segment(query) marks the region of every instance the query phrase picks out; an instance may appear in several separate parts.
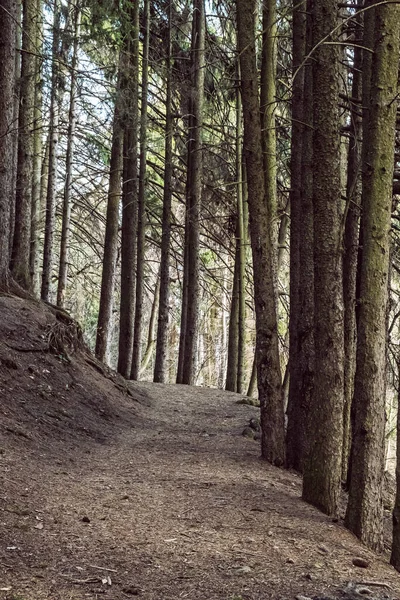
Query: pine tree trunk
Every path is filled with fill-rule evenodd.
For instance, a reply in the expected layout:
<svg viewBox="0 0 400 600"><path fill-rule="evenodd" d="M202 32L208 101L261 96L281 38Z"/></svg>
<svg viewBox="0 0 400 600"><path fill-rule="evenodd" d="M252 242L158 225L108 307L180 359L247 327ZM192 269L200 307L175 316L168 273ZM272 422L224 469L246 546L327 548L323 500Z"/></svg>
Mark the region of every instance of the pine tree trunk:
<svg viewBox="0 0 400 600"><path fill-rule="evenodd" d="M49 125L49 150L48 177L46 199L46 213L43 258L42 283L41 288L41 299L45 301L50 301L51 289L51 281L53 261L53 243L55 224L56 198L57 187L58 165L59 118L59 56L60 26L60 9L59 0L55 0L54 5L53 37L52 52L52 74Z"/></svg>
<svg viewBox="0 0 400 600"><path fill-rule="evenodd" d="M154 371L154 381L164 383L167 377L168 342L169 326L170 280L170 270L169 266L170 258L171 230L172 188L171 184L172 180L173 157L172 153L173 131L172 100L172 17L173 1L170 0L168 19L168 46L166 66L167 87L166 94L165 152L162 229L161 250L160 277L159 310L158 317L156 352Z"/></svg>
<svg viewBox="0 0 400 600"><path fill-rule="evenodd" d="M396 458L396 492L395 503L392 516L393 522L393 533L392 548L390 560L390 564L394 566L396 570L400 572L400 442L399 444L400 436L400 411L398 408L397 412L397 435ZM400 381L400 362L398 358L397 365L398 377ZM400 386L398 389L398 407L400 406Z"/></svg>
<svg viewBox="0 0 400 600"><path fill-rule="evenodd" d="M10 219L10 198L12 194L12 176L13 138L12 134L13 122L14 81L15 73L15 44L17 4L15 0L0 0L0 30L2 34L0 38L0 80L2 84L0 88L0 290L7 290L9 277L9 241Z"/></svg>
<svg viewBox="0 0 400 600"><path fill-rule="evenodd" d="M17 51L15 54L15 70L14 87L13 110L13 126L12 137L13 135L12 151L13 155L12 160L12 177L9 213L9 219L10 223L9 232L9 262L11 260L14 236L15 218L16 188L18 164L19 117L20 105L21 60L21 52ZM22 0L17 0L16 7L16 16L15 47L20 49L22 45Z"/></svg>
<svg viewBox="0 0 400 600"><path fill-rule="evenodd" d="M33 129L34 119L35 89L35 72L36 62L35 55L36 25L35 21L36 15L36 0L23 0L23 9L22 48L20 96L18 154L15 209L15 221L13 245L11 260L11 271L14 279L25 289L29 290L31 286L30 265L30 240L32 193L33 153L34 133Z"/></svg>
<svg viewBox="0 0 400 600"><path fill-rule="evenodd" d="M137 213L138 191L137 185L138 173L137 163L138 145L138 80L139 58L139 3L134 2L130 10L130 22L127 77L128 77L126 110L123 119L125 123L124 144L124 178L122 198L122 227L121 250L121 293L119 335L118 371L125 377L129 379L132 360L136 277L135 279L136 261Z"/></svg>
<svg viewBox="0 0 400 600"><path fill-rule="evenodd" d="M147 136L148 83L149 44L150 32L150 0L145 0L143 12L144 26L143 51L142 60L142 85L141 104L140 127L140 157L138 203L137 251L136 284L136 294L133 347L131 371L130 376L131 380L137 380L140 374L141 352L142 332L144 276L145 244L146 196L145 198L146 180Z"/></svg>
<svg viewBox="0 0 400 600"><path fill-rule="evenodd" d="M154 290L154 295L149 322L147 342L146 348L143 354L143 357L141 363L140 372L141 376L145 371L152 357L154 348L156 343L155 331L156 327L156 320L159 303L160 281L160 277L157 277L156 284Z"/></svg>
<svg viewBox="0 0 400 600"><path fill-rule="evenodd" d="M282 384L279 357L279 349L276 304L276 294L274 286L274 247L272 237L271 215L269 211L270 204L266 200L260 120L255 116L260 114L260 105L258 93L258 82L256 61L254 17L256 6L254 0L238 0L237 7L238 40L240 57L242 98L244 121L244 153L246 164L251 240L253 257L255 306L256 314L256 350L259 394L262 432L261 449L263 458L276 465L283 465L285 458L284 435L284 422Z"/></svg>
<svg viewBox="0 0 400 600"><path fill-rule="evenodd" d="M337 515L341 472L341 447L343 435L343 362L344 358L342 278L341 231L340 143L338 110L339 92L339 51L337 45L320 43L336 28L338 21L336 0L314 0L312 13L313 25L313 44L315 48L312 58L313 80L313 149L314 155L313 178L314 248L314 321L315 371L310 410L308 437L310 441L303 471L303 499L330 515Z"/></svg>
<svg viewBox="0 0 400 600"><path fill-rule="evenodd" d="M71 202L72 180L72 169L74 154L75 140L76 118L77 80L78 53L81 13L79 6L74 5L70 8L74 12L73 19L73 47L71 65L70 94L69 105L67 142L66 165L66 178L64 190L60 254L57 295L57 306L64 308L67 284L68 266L68 256L71 221Z"/></svg>
<svg viewBox="0 0 400 600"><path fill-rule="evenodd" d="M246 320L246 248L247 244L244 211L243 186L243 154L242 150L243 146L242 135L242 111L240 89L240 69L238 64L238 77L236 93L236 171L237 203L237 220L238 268L238 347L237 368L236 389L237 393L242 394L244 385L245 369Z"/></svg>
<svg viewBox="0 0 400 600"><path fill-rule="evenodd" d="M361 156L362 122L360 111L362 92L361 70L362 66L362 52L360 47L354 47L353 79L351 95L350 124L350 135L348 155L346 192L347 198L345 221L343 269L344 327L344 350L345 354L344 373L344 414L342 460L342 482L347 482L348 466L350 456L351 438L351 410L354 387L354 379L356 363L356 289L357 265L359 242L359 229L361 194L360 178ZM360 39L362 34L362 18L359 14L356 22L355 35L356 39Z"/></svg>
<svg viewBox="0 0 400 600"><path fill-rule="evenodd" d="M187 204L186 208L187 220L187 265L185 272L187 280L184 284L187 290L186 319L184 329L185 334L184 341L182 377L182 383L191 385L195 383L199 304L200 300L199 271L200 219L202 188L202 119L204 90L205 42L205 17L204 0L194 0L192 46L192 72L193 80L191 96L192 117L189 132L190 141L189 146L190 157L187 187Z"/></svg>
<svg viewBox="0 0 400 600"><path fill-rule="evenodd" d="M299 341L298 330L302 316L301 309L301 298L299 290L301 278L300 261L300 251L303 219L301 201L303 166L303 137L305 133L304 100L304 91L305 69L310 72L310 66L304 67L303 63L306 49L306 13L303 6L294 0L293 13L293 76L291 155L290 224L290 302L289 343L290 347L289 360L290 380L287 413L286 459L288 467L301 471L303 459L305 438L303 434L304 428L304 415L302 415L301 387L301 373L299 361Z"/></svg>
<svg viewBox="0 0 400 600"><path fill-rule="evenodd" d="M120 60L119 72L114 112L112 145L111 147L110 168L106 222L100 299L95 352L97 358L103 362L107 362L109 349L114 293L115 273L118 249L119 212L120 208L122 166L123 134L121 119L123 89L121 88L123 66L122 62L124 53Z"/></svg>
<svg viewBox="0 0 400 600"><path fill-rule="evenodd" d="M42 82L43 22L42 9L43 11L43 4L42 0L37 0L36 7L35 50L36 54L35 61L35 88L34 111L34 121L33 166L31 228L30 235L30 275L33 292L35 296L40 296L39 262L39 228L41 217L41 186L42 152L43 148L42 137L42 115L43 103Z"/></svg>
<svg viewBox="0 0 400 600"><path fill-rule="evenodd" d="M383 545L382 481L384 465L386 330L387 290L390 253L390 229L394 159L394 145L399 55L400 9L397 4L377 5L374 9L375 14L374 51L372 59L371 89L369 98L363 98L363 103L369 107L368 130L363 142L366 146L362 183L363 226L363 250L362 255L356 368L354 394L355 423L353 437L353 446L348 508L346 518L346 526L372 549L381 550Z"/></svg>
<svg viewBox="0 0 400 600"><path fill-rule="evenodd" d="M228 391L237 392L238 372L239 344L239 308L240 286L240 245L239 238L236 239L236 245L231 302L229 317L228 338L227 372L226 376L225 389Z"/></svg>

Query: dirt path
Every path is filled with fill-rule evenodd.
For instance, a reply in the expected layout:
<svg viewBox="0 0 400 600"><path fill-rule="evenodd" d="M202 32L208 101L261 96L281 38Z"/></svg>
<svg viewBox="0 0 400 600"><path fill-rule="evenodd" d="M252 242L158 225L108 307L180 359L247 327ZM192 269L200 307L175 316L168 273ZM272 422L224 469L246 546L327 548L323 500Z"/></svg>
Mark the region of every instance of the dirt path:
<svg viewBox="0 0 400 600"><path fill-rule="evenodd" d="M258 413L256 408L236 404L237 395L213 390L152 384L136 384L133 389L141 402L137 407L136 427L123 430L109 442L73 448L55 460L51 447L40 456L28 452L22 465L15 452L3 458L5 508L3 512L0 557L0 598L11 600L92 600L97 599L118 600L138 596L144 600L237 600L294 599L297 595L314 596L329 591L332 596L347 582L375 581L390 584L392 591L382 586L370 587L374 594L400 596L400 576L386 564L361 546L344 528L302 502L300 498L300 479L295 475L270 467L258 459L258 443L244 438L240 434L247 420ZM368 560L371 567L364 569L353 566L352 559L360 556Z"/></svg>

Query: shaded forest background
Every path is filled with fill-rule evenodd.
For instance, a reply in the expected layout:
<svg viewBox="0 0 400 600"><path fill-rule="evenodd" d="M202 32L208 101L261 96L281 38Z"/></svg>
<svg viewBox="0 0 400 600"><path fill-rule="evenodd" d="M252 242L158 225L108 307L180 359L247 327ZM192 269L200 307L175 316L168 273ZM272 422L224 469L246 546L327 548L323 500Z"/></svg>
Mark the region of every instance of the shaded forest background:
<svg viewBox="0 0 400 600"><path fill-rule="evenodd" d="M0 0L0 284L3 292L38 298L78 321L95 355L127 378L221 387L258 398L261 412L261 454L269 462L303 472L303 498L328 514L337 515L341 485L350 492L345 524L372 549L382 549L382 481L396 437L399 349L399 193L398 86L400 6L389 2L336 3L331 0L306 0L299 3L245 0L213 3L145 0L140 2ZM393 565L400 569L400 475L394 519Z"/></svg>

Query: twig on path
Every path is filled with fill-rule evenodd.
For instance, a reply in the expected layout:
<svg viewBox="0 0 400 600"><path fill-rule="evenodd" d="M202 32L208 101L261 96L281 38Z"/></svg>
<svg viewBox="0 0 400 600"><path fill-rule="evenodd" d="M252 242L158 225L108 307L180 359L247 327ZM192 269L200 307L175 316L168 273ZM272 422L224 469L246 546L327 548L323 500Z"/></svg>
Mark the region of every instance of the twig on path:
<svg viewBox="0 0 400 600"><path fill-rule="evenodd" d="M95 565L88 565L88 567L100 570L116 573L119 572L116 569L108 568Z"/></svg>
<svg viewBox="0 0 400 600"><path fill-rule="evenodd" d="M86 579L76 579L72 578L68 575L67 575L60 573L59 575L62 577L66 578L70 583L82 585L90 583L95 583L102 580L98 577L90 577Z"/></svg>

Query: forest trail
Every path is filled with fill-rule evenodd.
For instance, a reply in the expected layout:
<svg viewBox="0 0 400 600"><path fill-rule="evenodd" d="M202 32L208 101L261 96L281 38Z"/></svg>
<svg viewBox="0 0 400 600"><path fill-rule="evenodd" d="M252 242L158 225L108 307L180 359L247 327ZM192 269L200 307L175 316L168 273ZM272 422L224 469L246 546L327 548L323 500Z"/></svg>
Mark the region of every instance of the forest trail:
<svg viewBox="0 0 400 600"><path fill-rule="evenodd" d="M0 328L0 383L3 391L0 418L0 520L0 599L5 600L120 600L137 596L144 600L259 600L322 596L339 597L347 582L366 582L371 592L363 598L400 598L400 576L387 563L387 557L380 558L366 549L342 526L301 501L301 482L299 476L270 466L259 459L259 444L240 435L249 419L257 415L257 408L236 403L240 396L218 390L145 383L129 383L129 394L121 394L119 381L103 377L78 354L71 362L60 361L60 357L20 349L23 343L35 344L48 316L28 313L33 308L17 300L7 301L7 311ZM22 309L28 315L30 326L25 338L15 328ZM352 561L356 556L367 560L368 568L355 567ZM4 355L5 337L10 354Z"/></svg>

